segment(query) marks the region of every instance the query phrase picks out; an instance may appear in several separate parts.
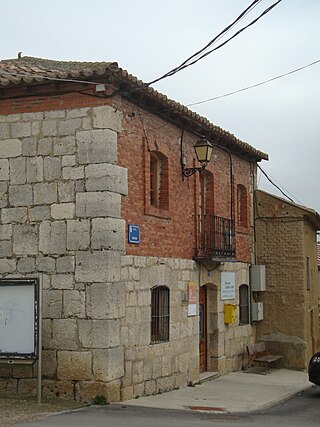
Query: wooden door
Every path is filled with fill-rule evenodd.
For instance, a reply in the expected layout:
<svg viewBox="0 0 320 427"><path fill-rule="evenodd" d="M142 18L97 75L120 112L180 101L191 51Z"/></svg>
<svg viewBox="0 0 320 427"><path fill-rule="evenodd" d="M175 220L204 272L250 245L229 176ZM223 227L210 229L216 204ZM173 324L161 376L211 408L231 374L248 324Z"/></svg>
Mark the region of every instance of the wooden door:
<svg viewBox="0 0 320 427"><path fill-rule="evenodd" d="M206 286L201 286L199 293L199 358L200 372L203 372L207 370L207 306L206 302L207 296L207 292Z"/></svg>

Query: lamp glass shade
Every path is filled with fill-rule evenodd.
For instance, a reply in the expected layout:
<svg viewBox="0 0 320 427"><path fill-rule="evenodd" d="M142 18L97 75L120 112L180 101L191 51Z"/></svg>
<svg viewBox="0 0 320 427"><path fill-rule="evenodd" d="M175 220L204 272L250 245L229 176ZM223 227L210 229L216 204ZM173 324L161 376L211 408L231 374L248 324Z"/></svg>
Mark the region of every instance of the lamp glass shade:
<svg viewBox="0 0 320 427"><path fill-rule="evenodd" d="M213 147L210 142L205 139L198 140L194 147L197 158L200 163L209 162L211 158L213 149Z"/></svg>

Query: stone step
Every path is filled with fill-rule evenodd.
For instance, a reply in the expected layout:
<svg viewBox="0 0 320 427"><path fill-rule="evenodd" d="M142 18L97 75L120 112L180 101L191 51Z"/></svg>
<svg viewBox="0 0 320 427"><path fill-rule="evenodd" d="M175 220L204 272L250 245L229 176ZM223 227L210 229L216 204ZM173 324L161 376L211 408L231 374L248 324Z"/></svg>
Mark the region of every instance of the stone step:
<svg viewBox="0 0 320 427"><path fill-rule="evenodd" d="M218 372L214 372L206 371L201 373L200 372L200 377L199 382L202 383L209 381L218 377L219 377L219 373Z"/></svg>

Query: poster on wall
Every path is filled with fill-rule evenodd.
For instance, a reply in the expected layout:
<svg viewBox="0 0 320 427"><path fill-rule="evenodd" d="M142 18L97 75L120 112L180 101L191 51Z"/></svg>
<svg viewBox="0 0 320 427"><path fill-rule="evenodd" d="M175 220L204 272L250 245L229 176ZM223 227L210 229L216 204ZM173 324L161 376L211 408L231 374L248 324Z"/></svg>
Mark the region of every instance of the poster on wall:
<svg viewBox="0 0 320 427"><path fill-rule="evenodd" d="M36 361L38 354L38 279L0 279L0 362L10 359L12 361L25 360Z"/></svg>
<svg viewBox="0 0 320 427"><path fill-rule="evenodd" d="M196 316L197 300L197 286L195 282L189 282L188 285L188 316Z"/></svg>
<svg viewBox="0 0 320 427"><path fill-rule="evenodd" d="M235 287L235 273L233 272L221 272L221 300L234 300L236 296Z"/></svg>

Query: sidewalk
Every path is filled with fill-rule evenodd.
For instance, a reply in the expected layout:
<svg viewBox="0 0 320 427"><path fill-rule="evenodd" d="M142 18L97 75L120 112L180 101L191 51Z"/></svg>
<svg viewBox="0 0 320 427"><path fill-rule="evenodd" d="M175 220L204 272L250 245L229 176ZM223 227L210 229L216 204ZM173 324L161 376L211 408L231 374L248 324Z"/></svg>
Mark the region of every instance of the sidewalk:
<svg viewBox="0 0 320 427"><path fill-rule="evenodd" d="M121 402L121 405L136 406L169 409L207 411L211 413L239 413L260 411L283 401L303 390L311 387L312 385L308 380L308 375L304 372L282 369L273 369L266 375L259 373L250 373L241 371L222 376L194 387L188 387L173 391L157 395Z"/></svg>

